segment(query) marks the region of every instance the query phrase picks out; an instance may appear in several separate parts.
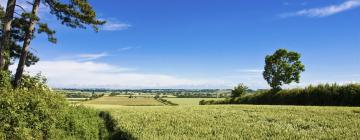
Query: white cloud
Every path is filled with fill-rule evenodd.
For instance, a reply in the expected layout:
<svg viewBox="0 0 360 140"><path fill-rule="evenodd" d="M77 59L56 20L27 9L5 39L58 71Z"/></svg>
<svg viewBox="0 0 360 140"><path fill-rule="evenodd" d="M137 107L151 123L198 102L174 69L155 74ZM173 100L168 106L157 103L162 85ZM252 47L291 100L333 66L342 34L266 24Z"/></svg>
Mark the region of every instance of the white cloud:
<svg viewBox="0 0 360 140"><path fill-rule="evenodd" d="M67 55L56 58L56 60L63 61L91 61L99 59L105 57L110 56L107 52L104 52L100 53L88 53L72 55Z"/></svg>
<svg viewBox="0 0 360 140"><path fill-rule="evenodd" d="M134 47L131 46L127 47L119 48L118 51L126 51L134 49L138 49L142 47Z"/></svg>
<svg viewBox="0 0 360 140"><path fill-rule="evenodd" d="M116 31L125 30L131 27L131 25L129 24L123 23L118 21L114 19L101 19L103 20L107 21L106 22L102 27L101 29L107 31Z"/></svg>
<svg viewBox="0 0 360 140"><path fill-rule="evenodd" d="M75 57L77 58L81 61L87 61L94 60L108 56L109 55L105 52L101 53L95 54L80 54Z"/></svg>
<svg viewBox="0 0 360 140"><path fill-rule="evenodd" d="M31 74L35 74L40 72L45 75L48 79L49 85L53 87L68 88L204 88L223 87L224 82L220 80L203 80L193 79L179 78L174 76L162 74L149 74L137 72L131 69L127 68L123 68L116 66L104 63L87 62L67 61L40 61L40 62L26 70Z"/></svg>
<svg viewBox="0 0 360 140"><path fill-rule="evenodd" d="M291 13L287 13L280 15L280 16L284 18L289 17L298 16L317 17L324 17L329 16L342 12L355 8L360 6L360 0L348 0L338 5L332 5L324 7L318 8L306 9Z"/></svg>

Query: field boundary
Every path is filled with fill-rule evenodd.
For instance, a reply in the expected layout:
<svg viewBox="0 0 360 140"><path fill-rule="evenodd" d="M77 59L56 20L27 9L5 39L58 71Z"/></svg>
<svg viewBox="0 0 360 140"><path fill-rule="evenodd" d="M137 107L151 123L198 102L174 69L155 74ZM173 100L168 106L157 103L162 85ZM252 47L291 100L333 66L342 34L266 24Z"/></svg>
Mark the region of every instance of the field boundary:
<svg viewBox="0 0 360 140"><path fill-rule="evenodd" d="M168 100L161 98L156 98L154 99L166 105L173 106L178 106L179 104L174 103Z"/></svg>
<svg viewBox="0 0 360 140"><path fill-rule="evenodd" d="M123 131L118 127L118 123L109 112L105 111L101 111L99 115L100 118L102 118L105 124L105 126L109 134L109 138L107 139L114 140L136 140L136 138L131 134L127 132Z"/></svg>

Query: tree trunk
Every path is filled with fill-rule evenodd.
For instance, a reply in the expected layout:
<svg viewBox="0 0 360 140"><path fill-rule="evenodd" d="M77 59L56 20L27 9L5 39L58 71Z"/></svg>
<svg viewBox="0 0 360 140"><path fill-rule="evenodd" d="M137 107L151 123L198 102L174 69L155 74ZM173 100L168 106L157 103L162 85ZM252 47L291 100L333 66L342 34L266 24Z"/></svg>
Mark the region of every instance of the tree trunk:
<svg viewBox="0 0 360 140"><path fill-rule="evenodd" d="M25 63L28 53L28 49L29 49L32 38L34 31L36 23L37 25L38 20L36 19L31 19L30 21L30 25L26 32L26 34L24 40L21 54L18 65L13 84L14 88L18 87L21 81L21 77L22 78L25 65ZM36 16L38 15L38 12L40 4L40 0L34 0L32 12L33 15Z"/></svg>
<svg viewBox="0 0 360 140"><path fill-rule="evenodd" d="M5 16L3 20L4 25L3 26L3 37L0 43L0 70L7 70L8 68L6 65L10 64L10 54L9 49L11 37L11 25L13 20L15 7L16 7L16 0L8 0Z"/></svg>

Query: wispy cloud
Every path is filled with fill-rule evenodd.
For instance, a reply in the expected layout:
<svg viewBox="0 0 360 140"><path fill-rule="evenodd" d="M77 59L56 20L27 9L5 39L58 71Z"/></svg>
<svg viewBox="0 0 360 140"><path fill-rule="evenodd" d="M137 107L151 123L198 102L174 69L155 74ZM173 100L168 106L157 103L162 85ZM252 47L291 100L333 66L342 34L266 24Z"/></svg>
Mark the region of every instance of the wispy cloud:
<svg viewBox="0 0 360 140"><path fill-rule="evenodd" d="M129 46L127 47L123 47L118 49L118 51L126 51L134 49L138 49L142 47L137 47Z"/></svg>
<svg viewBox="0 0 360 140"><path fill-rule="evenodd" d="M319 8L305 9L295 12L294 12L282 14L279 16L283 18L298 16L315 17L324 17L329 16L346 11L352 9L356 8L360 6L360 0L349 0L337 5L332 5L324 7Z"/></svg>
<svg viewBox="0 0 360 140"><path fill-rule="evenodd" d="M131 27L132 25L125 23L117 21L116 19L111 18L109 19L101 19L106 21L105 25L103 25L101 29L107 31L116 31L125 30Z"/></svg>
<svg viewBox="0 0 360 140"><path fill-rule="evenodd" d="M151 74L139 72L134 70L130 68L126 68L113 65L106 63L92 62L86 61L88 62L70 61L71 60L63 61L41 61L35 65L26 69L31 74L35 74L40 72L46 76L49 82L49 85L53 87L66 88L211 88L222 87L226 84L220 80L194 79L182 78L175 76L164 74ZM13 66L12 69L16 69Z"/></svg>
<svg viewBox="0 0 360 140"><path fill-rule="evenodd" d="M306 6L307 4L307 2L295 3L287 2L283 2L283 5L286 6L295 6L299 5L302 6Z"/></svg>
<svg viewBox="0 0 360 140"><path fill-rule="evenodd" d="M80 54L75 57L81 61L87 61L94 60L108 56L109 55L105 52L101 53L93 54Z"/></svg>

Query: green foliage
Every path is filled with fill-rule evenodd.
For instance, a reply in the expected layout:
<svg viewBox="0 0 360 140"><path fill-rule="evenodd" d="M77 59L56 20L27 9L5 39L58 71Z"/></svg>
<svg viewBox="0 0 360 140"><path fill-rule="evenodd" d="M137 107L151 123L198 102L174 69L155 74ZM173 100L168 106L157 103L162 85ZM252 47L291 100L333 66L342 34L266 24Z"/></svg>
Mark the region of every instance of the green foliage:
<svg viewBox="0 0 360 140"><path fill-rule="evenodd" d="M231 93L231 97L234 98L239 97L246 93L246 92L248 89L248 87L241 83L242 84L240 84L233 89Z"/></svg>
<svg viewBox="0 0 360 140"><path fill-rule="evenodd" d="M93 94L90 96L90 100L96 99L104 96L106 94Z"/></svg>
<svg viewBox="0 0 360 140"><path fill-rule="evenodd" d="M99 112L94 110L79 106L70 106L66 100L59 94L53 93L49 89L45 89L40 86L35 89L35 85L33 88L23 88L12 90L13 89L5 90L0 90L0 139L16 139L20 140L24 139L104 139L108 134L103 120L99 116Z"/></svg>
<svg viewBox="0 0 360 140"><path fill-rule="evenodd" d="M120 93L112 92L108 95L111 96L115 96L120 95Z"/></svg>
<svg viewBox="0 0 360 140"><path fill-rule="evenodd" d="M58 0L44 0L44 1L49 8L51 14L57 17L57 19L61 21L61 23L67 26L74 28L86 28L86 24L92 26L95 31L98 31L98 26L101 25L105 24L105 21L98 20L96 14L96 13L88 2L87 0L69 0L66 2Z"/></svg>
<svg viewBox="0 0 360 140"><path fill-rule="evenodd" d="M0 16L2 19L5 15L4 7L1 5L0 6Z"/></svg>
<svg viewBox="0 0 360 140"><path fill-rule="evenodd" d="M42 90L14 90L0 93L1 96L0 101L0 121L0 129L5 135L5 139L18 139L41 138L52 137L52 131L56 129L56 121L57 116L63 116L65 110L66 102L63 98L55 94L50 93Z"/></svg>
<svg viewBox="0 0 360 140"><path fill-rule="evenodd" d="M162 97L158 94L154 96L154 99L158 99Z"/></svg>
<svg viewBox="0 0 360 140"><path fill-rule="evenodd" d="M11 75L9 71L6 71L0 70L0 92L4 90L7 90L12 88L11 83L11 78L10 74Z"/></svg>
<svg viewBox="0 0 360 140"><path fill-rule="evenodd" d="M172 102L166 99L160 98L153 98L156 100L166 105L175 106L179 105L177 104Z"/></svg>
<svg viewBox="0 0 360 140"><path fill-rule="evenodd" d="M100 113L101 112L81 106L70 106L64 113L61 119L60 117L58 121L56 124L57 126L60 130L53 134L60 133L62 133L61 137L56 139L70 139L68 138L75 139L104 139L109 136L104 120L100 118Z"/></svg>
<svg viewBox="0 0 360 140"><path fill-rule="evenodd" d="M19 17L14 18L12 22L12 27L10 44L9 48L10 50L3 52L11 55L9 56L12 61L19 58L21 54L21 51L22 47L18 44L24 41L25 31L28 27L29 22L28 21L28 14L24 13ZM25 64L25 65L29 67L29 66L33 65L39 61L39 59L34 53L30 52L29 51L26 59ZM53 39L57 39L53 36L55 32L51 32L49 31L53 31L47 27L41 27L41 26L39 22L39 30L46 30L49 32L46 32L50 42L50 38ZM1 14L5 12L1 9L0 8L0 24L3 19L4 14ZM3 34L2 28L0 28L0 40L2 40ZM14 62L12 62L7 65L10 65ZM35 36L32 37L35 38ZM41 33L43 32L38 32Z"/></svg>
<svg viewBox="0 0 360 140"><path fill-rule="evenodd" d="M297 82L297 84L300 80L300 73L304 71L305 71L305 67L300 60L301 55L299 53L290 51L290 52L284 49L279 49L272 55L270 55L266 56L265 61L265 65L263 75L264 78L273 89L274 90L280 90L282 85L285 84L289 84L293 82Z"/></svg>
<svg viewBox="0 0 360 140"><path fill-rule="evenodd" d="M35 89L48 91L50 90L46 84L47 80L46 77L42 76L40 72L39 74L38 74L34 76L27 75L23 75L23 76L20 83L18 88L24 90Z"/></svg>
<svg viewBox="0 0 360 140"><path fill-rule="evenodd" d="M252 104L275 105L300 105L323 106L360 106L360 84L353 84L345 85L341 86L336 84L324 84L326 85L310 86L303 89L298 88L296 89L282 90L277 92L271 91L264 91L257 93L237 98L234 100L228 100L230 99L219 101L203 101L201 105L216 104Z"/></svg>

